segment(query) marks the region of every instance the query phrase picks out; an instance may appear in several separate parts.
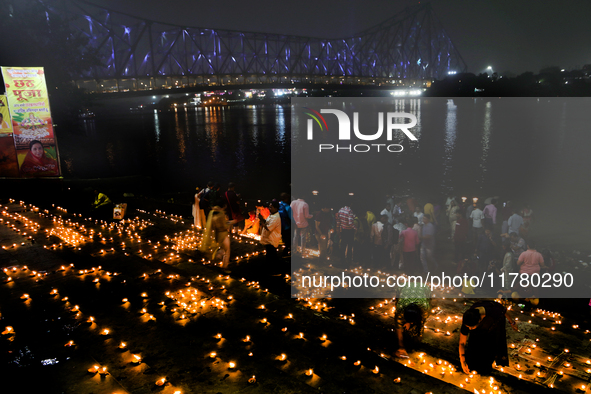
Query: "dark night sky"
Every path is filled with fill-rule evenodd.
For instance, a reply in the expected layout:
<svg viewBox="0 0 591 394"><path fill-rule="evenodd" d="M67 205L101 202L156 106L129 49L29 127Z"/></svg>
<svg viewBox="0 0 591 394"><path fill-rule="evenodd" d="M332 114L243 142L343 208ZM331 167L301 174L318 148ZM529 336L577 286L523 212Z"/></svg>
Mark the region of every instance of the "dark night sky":
<svg viewBox="0 0 591 394"><path fill-rule="evenodd" d="M527 71L538 72L542 67L555 65L568 69L591 63L591 2L587 0L571 0L567 1L551 0L435 0L431 3L436 14L468 65L470 72L483 72L489 64L497 72L510 71L517 74ZM333 38L347 36L374 25L395 14L406 6L418 1L374 0L301 0L295 1L271 0L89 0L94 3L119 11L159 21L195 27L200 27L301 35Z"/></svg>

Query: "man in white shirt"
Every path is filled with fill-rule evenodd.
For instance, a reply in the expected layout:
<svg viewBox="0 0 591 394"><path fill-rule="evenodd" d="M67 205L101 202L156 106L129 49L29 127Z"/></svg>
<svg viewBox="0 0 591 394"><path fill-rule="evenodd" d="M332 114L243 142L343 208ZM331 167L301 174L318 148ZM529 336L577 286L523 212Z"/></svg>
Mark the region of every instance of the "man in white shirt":
<svg viewBox="0 0 591 394"><path fill-rule="evenodd" d="M472 220L472 226L474 243L475 245L479 237L484 231L483 227L483 223L484 215L482 210L480 209L481 205L479 203L474 209L470 215L470 217Z"/></svg>
<svg viewBox="0 0 591 394"><path fill-rule="evenodd" d="M260 243L265 246L266 256L266 260L270 270L277 269L271 265L277 262L277 250L281 237L281 220L278 212L279 208L279 201L273 200L269 206L270 214L266 220L259 214L260 223L262 230Z"/></svg>
<svg viewBox="0 0 591 394"><path fill-rule="evenodd" d="M415 206L415 211L413 214L414 217L417 218L418 223L421 224L423 223L423 215L424 215L419 206L417 206L416 208Z"/></svg>

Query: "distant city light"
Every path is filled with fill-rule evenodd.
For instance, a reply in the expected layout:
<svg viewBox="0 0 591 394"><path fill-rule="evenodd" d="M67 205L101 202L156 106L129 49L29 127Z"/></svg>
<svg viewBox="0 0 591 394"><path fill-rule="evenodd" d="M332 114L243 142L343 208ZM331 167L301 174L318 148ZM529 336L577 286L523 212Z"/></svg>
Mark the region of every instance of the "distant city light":
<svg viewBox="0 0 591 394"><path fill-rule="evenodd" d="M418 96L422 95L423 90L416 89L412 89L414 90L396 90L392 92L391 91L391 95L397 97L414 96Z"/></svg>

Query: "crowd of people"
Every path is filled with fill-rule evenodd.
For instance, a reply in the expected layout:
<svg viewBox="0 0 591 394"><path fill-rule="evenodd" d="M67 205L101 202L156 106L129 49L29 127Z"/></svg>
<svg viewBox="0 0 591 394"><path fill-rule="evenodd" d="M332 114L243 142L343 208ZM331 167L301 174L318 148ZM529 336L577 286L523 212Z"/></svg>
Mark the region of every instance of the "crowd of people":
<svg viewBox="0 0 591 394"><path fill-rule="evenodd" d="M510 201L500 203L498 198L491 197L482 202L475 198L470 201L465 198L448 197L445 201L433 199L421 204L413 197L399 198L388 196L381 210L371 211L350 204L334 207L327 201L315 202L311 208L304 196L284 193L278 199L253 207L249 212L241 201L232 182L223 192L220 185L210 181L205 189L197 190L193 210L195 227L204 229L221 253L223 264L227 268L230 254L229 231L260 236L270 261L277 258L276 249L281 242L285 245L284 254L289 255L293 246L293 257L307 257L312 249L318 249L320 261L327 261L339 268L351 268L357 266L390 272L397 270L409 274L423 274L443 269L454 269L458 275L492 273L505 276L504 285L497 291L509 297L516 290L528 297L528 289L511 287L510 273L532 274L554 270L554 260L548 251L538 252L535 240L529 236L534 222L533 210L526 204L518 208ZM448 250L453 244L453 255L440 267L441 250Z"/></svg>
<svg viewBox="0 0 591 394"><path fill-rule="evenodd" d="M388 196L383 207L375 211L365 210L358 204L350 203L335 207L328 201L316 203L313 210L301 196L291 202L294 221L294 256L307 254L308 246L318 248L321 260L330 260L333 266L345 269L359 266L387 272L400 271L409 274L424 274L445 269L448 273L452 268L458 274L478 275L487 272L506 276L502 286L497 291L508 296L517 291L527 296L530 289L511 287L510 273L531 274L553 271L555 261L549 251L538 252L536 242L530 235L534 220L533 210L526 204L517 208L511 201L499 202L498 198L491 197L482 202L475 198L471 200L450 196L445 200L432 199L421 204L413 197L397 198ZM444 264L440 265L441 258L453 245L453 257L446 258ZM466 292L473 291L467 287Z"/></svg>
<svg viewBox="0 0 591 394"><path fill-rule="evenodd" d="M291 233L291 210L286 212L284 201L274 200L266 204L256 206L254 210L246 211L246 207L241 201L240 195L236 193L234 183L229 183L226 191L221 192L221 185L210 181L204 189L197 189L194 199L193 208L194 226L203 230L203 240L200 247L201 252L210 253L213 261L220 261L222 268L227 269L231 258L231 244L230 233L250 234L259 237L259 241L265 248L267 264L270 268L275 268L278 258L277 250L284 234ZM287 251L289 251L289 244L284 241ZM289 199L289 195L285 194L281 197Z"/></svg>

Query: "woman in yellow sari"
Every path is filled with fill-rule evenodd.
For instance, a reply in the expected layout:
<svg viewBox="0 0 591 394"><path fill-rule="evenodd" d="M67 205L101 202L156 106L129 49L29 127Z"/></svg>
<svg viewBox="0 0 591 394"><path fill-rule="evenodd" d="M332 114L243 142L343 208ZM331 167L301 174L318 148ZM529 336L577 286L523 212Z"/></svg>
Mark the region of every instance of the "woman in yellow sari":
<svg viewBox="0 0 591 394"><path fill-rule="evenodd" d="M213 207L209 213L200 249L203 252L213 252L212 255L211 260L215 260L218 256L220 252L223 253L221 268L227 268L230 260L230 245L229 230L230 226L236 223L236 221L228 221L226 217L225 210L227 203L222 199L220 199L217 205Z"/></svg>

